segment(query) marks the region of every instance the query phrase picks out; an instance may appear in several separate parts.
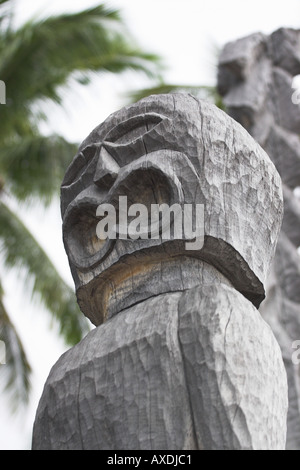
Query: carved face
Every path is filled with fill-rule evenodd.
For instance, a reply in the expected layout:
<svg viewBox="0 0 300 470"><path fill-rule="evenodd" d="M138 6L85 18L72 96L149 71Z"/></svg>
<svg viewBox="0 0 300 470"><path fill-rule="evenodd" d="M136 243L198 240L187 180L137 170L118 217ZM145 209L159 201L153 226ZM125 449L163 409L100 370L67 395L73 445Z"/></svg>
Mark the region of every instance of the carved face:
<svg viewBox="0 0 300 470"><path fill-rule="evenodd" d="M161 240L114 240L109 238L102 240L97 237L96 228L99 220L96 216L97 206L107 203L114 205L118 213L119 196L127 196L128 205L143 204L151 211L151 204L167 204L171 206L175 203L194 203L196 193L200 201L200 190L199 179L195 165L199 166L198 154L199 118L198 102L190 96L185 97L184 107L179 95L167 95L159 100L155 97L140 102L111 116L91 134L81 147L65 176L62 186L62 207L64 240L72 271L77 285L88 283L100 274L110 271L121 258L129 254L140 253L144 250L151 251L144 256L145 263L147 256L153 256L151 249L155 248L155 254L161 253L161 245L168 242ZM176 243L175 251L184 251L183 241Z"/></svg>
<svg viewBox="0 0 300 470"><path fill-rule="evenodd" d="M91 133L81 146L78 153L67 171L61 189L64 242L77 290L78 301L83 311L98 325L103 319L106 300L103 291L98 292L94 307L90 307L95 295L95 286L116 283L116 275L123 279L139 271L141 267L174 255L188 255L201 258L214 265L226 275L231 271L241 291L246 288L261 300L263 290L259 278L266 267L261 261L264 256L249 251L249 228L253 230L253 220L256 216L245 200L253 185L251 181L255 171L271 175L257 190L265 193L265 185L277 186L276 200L277 210L280 205L278 188L280 183L272 177L274 170L268 158L246 132L226 115L213 106L199 101L190 95L177 94L152 96L115 113ZM111 204L118 210L119 196L127 196L129 205L138 203L150 208L151 204L205 204L207 215L205 222L206 243L201 252L186 253L184 240L141 239L137 240L108 239L102 240L97 237L96 229L99 218L95 215L99 204ZM269 219L262 222L263 214L257 214L263 238L270 228ZM228 258L235 258L231 265L223 262L219 255L224 250ZM230 225L232 219L239 212L239 230ZM266 205L274 203L268 195ZM99 302L100 296L102 304L100 309Z"/></svg>
<svg viewBox="0 0 300 470"><path fill-rule="evenodd" d="M164 106L155 99L151 101L137 104L129 109L128 115L124 119L124 111L112 115L97 131L97 141L88 143L80 151L67 171L62 187L63 203L64 240L71 263L78 269L85 271L94 268L105 259L114 248L115 240L108 239L104 241L99 239L96 234L97 217L96 210L99 204L108 203L115 205L118 211L119 196L127 196L129 205L136 203L143 204L150 209L151 204L194 203L194 193L190 191L196 184L199 188L197 171L186 154L187 149L193 155L197 156L197 109L196 102L189 97L190 106L183 110L176 109L176 96L164 97ZM148 240L144 245L150 246L152 241ZM198 158L193 159L198 164ZM194 137L191 131L195 132Z"/></svg>

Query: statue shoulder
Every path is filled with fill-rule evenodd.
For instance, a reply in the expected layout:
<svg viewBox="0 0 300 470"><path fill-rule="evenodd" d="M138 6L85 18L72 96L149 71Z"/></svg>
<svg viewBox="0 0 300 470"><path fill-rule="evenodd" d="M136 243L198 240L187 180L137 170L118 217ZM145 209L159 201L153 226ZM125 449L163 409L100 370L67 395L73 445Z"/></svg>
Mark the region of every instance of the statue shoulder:
<svg viewBox="0 0 300 470"><path fill-rule="evenodd" d="M75 346L64 353L53 366L46 381L37 411L34 425L32 447L34 449L56 449L68 447L67 443L70 439L77 443L77 447L81 449L81 444L79 420L77 402L81 377L81 365L88 345L94 336L97 329L91 331L88 335Z"/></svg>

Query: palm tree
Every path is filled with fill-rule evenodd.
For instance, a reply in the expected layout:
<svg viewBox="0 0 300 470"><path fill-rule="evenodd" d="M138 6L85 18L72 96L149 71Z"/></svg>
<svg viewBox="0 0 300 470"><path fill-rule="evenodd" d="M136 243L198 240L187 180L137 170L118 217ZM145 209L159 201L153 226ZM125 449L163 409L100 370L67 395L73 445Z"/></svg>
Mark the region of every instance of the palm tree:
<svg viewBox="0 0 300 470"><path fill-rule="evenodd" d="M77 146L58 135L44 136L39 132L39 122L44 116L39 110L38 104L46 100L61 104L63 91L70 83L70 78L74 78L84 85L88 83L92 72L120 73L129 69L143 72L152 77L158 76L159 61L156 56L144 53L134 46L124 28L119 12L101 5L73 14L64 14L43 19L34 19L16 29L13 25L12 0L0 0L0 78L6 85L6 104L0 105L0 246L6 268L23 267L32 281L33 295L38 297L46 308L59 322L61 334L69 345L79 341L89 328L87 322L78 309L73 290L62 280L51 261L21 220L11 208L10 199L22 202L37 199L47 205L57 192L66 169L76 151ZM30 388L30 367L22 343L5 307L3 290L0 283L0 339L6 343L6 367L0 367L1 380L16 404L27 401Z"/></svg>
<svg viewBox="0 0 300 470"><path fill-rule="evenodd" d="M130 101L135 102L150 95L156 94L175 93L179 92L190 93L196 96L200 99L203 99L211 102L221 109L225 111L225 106L221 96L218 91L217 84L213 85L205 85L201 84L197 85L193 85L176 83L169 83L165 82L163 76L159 76L158 81L149 87L132 91L127 94ZM215 72L215 76L217 79L218 64L221 51L216 44L212 44L212 54Z"/></svg>

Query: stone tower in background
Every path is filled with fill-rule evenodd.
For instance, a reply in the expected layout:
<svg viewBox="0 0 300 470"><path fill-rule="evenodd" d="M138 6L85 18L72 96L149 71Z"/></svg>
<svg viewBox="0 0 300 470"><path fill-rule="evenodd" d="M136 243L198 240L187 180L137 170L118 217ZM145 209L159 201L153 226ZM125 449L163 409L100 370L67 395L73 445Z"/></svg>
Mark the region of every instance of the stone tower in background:
<svg viewBox="0 0 300 470"><path fill-rule="evenodd" d="M289 402L287 441L287 449L300 449L300 366L292 361L294 350L292 346L294 341L300 339L300 259L297 249L300 244L300 202L294 190L300 186L300 105L295 104L295 91L292 87L293 78L300 73L300 30L281 28L269 36L257 33L225 45L220 57L218 75L218 89L224 100L228 114L243 125L254 138L266 151L278 169L283 182L284 206L285 211L282 230L267 287L267 298L259 309L272 328L281 348L288 376Z"/></svg>

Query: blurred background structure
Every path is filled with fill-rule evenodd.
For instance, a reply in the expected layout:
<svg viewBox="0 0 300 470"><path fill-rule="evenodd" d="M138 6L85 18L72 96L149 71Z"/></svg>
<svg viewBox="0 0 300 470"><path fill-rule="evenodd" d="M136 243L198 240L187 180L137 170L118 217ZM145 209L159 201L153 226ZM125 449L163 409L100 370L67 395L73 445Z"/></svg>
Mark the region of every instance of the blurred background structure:
<svg viewBox="0 0 300 470"><path fill-rule="evenodd" d="M0 105L0 224L1 264L0 339L7 343L7 364L0 367L1 400L0 449L17 449L30 448L31 430L37 403L50 368L62 352L78 341L91 327L77 308L65 253L62 245L59 208L59 187L66 168L75 153L76 146L91 130L111 113L131 100L150 93L185 88L222 106L222 102L216 92L218 53L227 42L257 31L268 34L283 26L299 28L299 0L287 0L283 6L268 0L262 2L255 0L248 5L234 0L204 2L197 0L153 0L149 2L137 0L116 0L100 4L92 0L69 1L0 0L0 79L6 83L6 105Z"/></svg>
<svg viewBox="0 0 300 470"><path fill-rule="evenodd" d="M283 184L284 214L282 229L266 291L266 300L262 303L260 310L263 316L270 325L280 345L288 377L289 403L287 438L287 449L300 450L300 366L293 362L293 342L300 338L300 259L297 249L300 245L300 200L295 191L300 185L300 107L293 98L294 93L293 84L294 77L300 74L300 29L280 28L268 36L259 32L226 44L220 55L218 75L218 89L223 96L226 111L236 120L242 124L255 139L266 151L275 165L282 179Z"/></svg>

